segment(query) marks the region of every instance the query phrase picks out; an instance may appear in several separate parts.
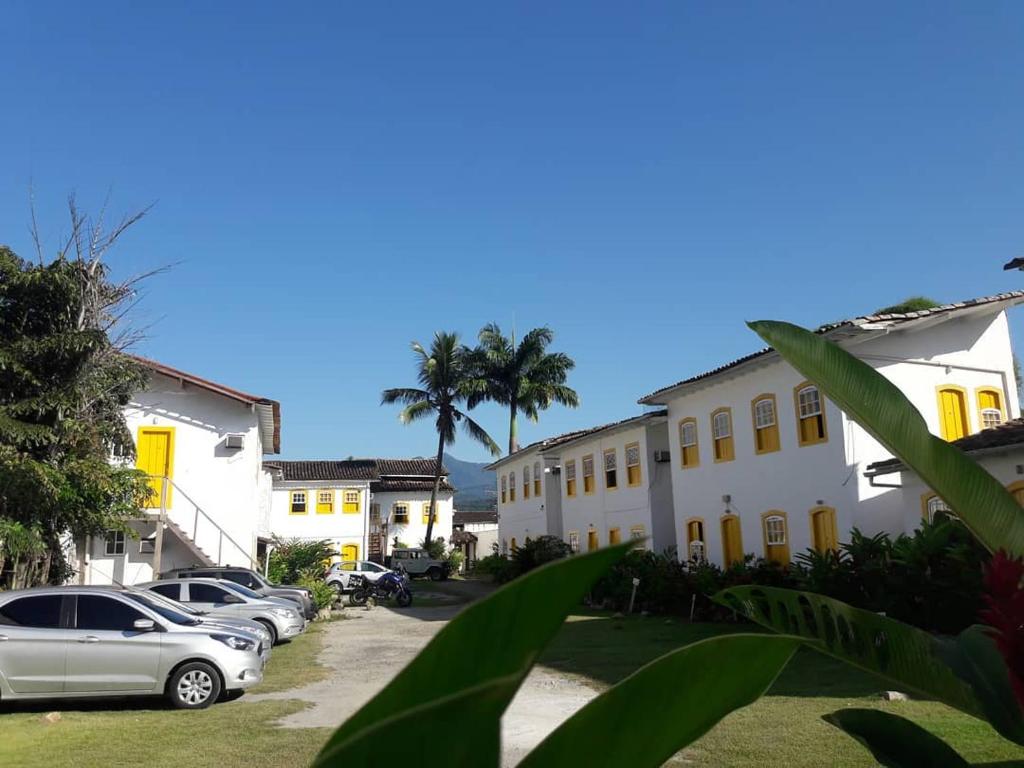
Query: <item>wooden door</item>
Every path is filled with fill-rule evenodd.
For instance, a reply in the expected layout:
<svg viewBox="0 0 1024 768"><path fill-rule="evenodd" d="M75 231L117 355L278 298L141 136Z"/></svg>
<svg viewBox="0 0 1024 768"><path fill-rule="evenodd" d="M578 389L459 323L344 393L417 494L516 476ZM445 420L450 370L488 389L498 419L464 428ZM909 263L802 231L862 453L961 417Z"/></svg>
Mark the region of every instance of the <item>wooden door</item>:
<svg viewBox="0 0 1024 768"><path fill-rule="evenodd" d="M139 428L136 467L150 476L149 482L151 494L147 502L147 508L160 508L161 490L164 477L171 478L173 471L173 444L174 432L172 428L147 428ZM172 486L167 482L166 495L166 506L171 509L172 501Z"/></svg>

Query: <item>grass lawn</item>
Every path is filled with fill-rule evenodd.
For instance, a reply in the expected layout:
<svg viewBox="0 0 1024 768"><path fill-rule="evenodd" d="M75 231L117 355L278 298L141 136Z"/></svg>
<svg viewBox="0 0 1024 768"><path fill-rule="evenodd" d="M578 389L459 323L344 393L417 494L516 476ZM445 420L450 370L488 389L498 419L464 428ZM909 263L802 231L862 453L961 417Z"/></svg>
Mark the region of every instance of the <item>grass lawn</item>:
<svg viewBox="0 0 1024 768"><path fill-rule="evenodd" d="M672 764L707 766L747 766L784 765L788 768L800 766L877 766L866 750L821 719L821 715L849 706L878 708L909 718L947 741L973 764L1024 765L1024 750L998 736L987 724L931 701L885 702L878 695L888 687L883 681L806 648L791 661L767 695L753 705L730 715L708 734L678 756ZM693 641L730 631L751 631L740 627L688 623L657 617L617 619L597 614L572 617L541 659L540 664L576 676L593 687L604 688L669 650Z"/></svg>
<svg viewBox="0 0 1024 768"><path fill-rule="evenodd" d="M255 766L262 768L291 768L308 764L330 732L326 729L275 729L271 723L306 706L298 701L247 702L244 696L236 702L217 704L204 711L176 711L157 700L122 699L87 702L52 701L0 708L0 765L24 768L114 768L143 765L150 768L229 768ZM316 661L326 624L317 622L303 635L289 643L275 648L263 682L252 693L274 692L296 688L322 679L327 670ZM59 710L62 720L51 725L43 721L44 714Z"/></svg>

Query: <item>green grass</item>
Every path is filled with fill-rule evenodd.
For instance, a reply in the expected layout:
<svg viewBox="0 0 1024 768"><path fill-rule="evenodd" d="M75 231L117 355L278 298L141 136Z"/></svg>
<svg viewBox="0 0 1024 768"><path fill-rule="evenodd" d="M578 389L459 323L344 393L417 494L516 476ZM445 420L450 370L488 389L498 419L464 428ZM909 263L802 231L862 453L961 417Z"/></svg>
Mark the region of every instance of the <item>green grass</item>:
<svg viewBox="0 0 1024 768"><path fill-rule="evenodd" d="M335 621L344 620L341 615L326 622L316 622L310 625L305 633L287 643L277 646L273 649L270 662L265 670L264 679L259 685L250 690L254 693L264 693L277 692L305 686L323 679L328 674L328 669L318 661L317 657L322 646L326 628Z"/></svg>
<svg viewBox="0 0 1024 768"><path fill-rule="evenodd" d="M788 768L807 766L872 766L876 764L862 747L820 719L824 714L849 706L879 708L911 719L947 741L971 762L1024 766L1024 750L1001 738L987 724L932 701L885 702L879 694L890 687L882 680L806 648L788 664L767 695L753 705L730 715L708 734L678 756L672 764L706 766L747 766L784 765ZM690 642L728 632L751 631L750 627L687 623L658 617L616 619L597 613L572 617L539 661L542 665L566 673L597 689L604 689L661 654Z"/></svg>

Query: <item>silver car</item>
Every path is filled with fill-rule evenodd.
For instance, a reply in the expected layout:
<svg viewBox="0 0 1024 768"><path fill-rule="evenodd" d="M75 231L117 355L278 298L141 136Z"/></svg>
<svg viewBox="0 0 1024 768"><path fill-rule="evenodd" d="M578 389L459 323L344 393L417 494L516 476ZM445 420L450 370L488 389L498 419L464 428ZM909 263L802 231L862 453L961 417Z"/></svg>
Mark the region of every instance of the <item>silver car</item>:
<svg viewBox="0 0 1024 768"><path fill-rule="evenodd" d="M171 599L155 591L139 590L149 598L165 604L172 609L187 616L190 622L197 620L204 626L225 630L236 630L246 632L257 636L260 640L261 656L264 666L269 662L272 651L273 639L269 631L258 622L241 618L212 617L205 612L197 610L189 606Z"/></svg>
<svg viewBox="0 0 1024 768"><path fill-rule="evenodd" d="M269 598L258 595L250 598L216 579L190 578L186 579L166 579L136 586L143 589L148 589L204 612L212 617L243 618L258 621L270 634L274 644L301 634L305 628L305 621L301 613L301 608L289 600L281 598Z"/></svg>
<svg viewBox="0 0 1024 768"><path fill-rule="evenodd" d="M246 632L208 627L137 591L110 588L63 586L0 593L0 700L145 695L165 695L176 708L199 709L207 707L228 691L241 691L263 680L259 638Z"/></svg>

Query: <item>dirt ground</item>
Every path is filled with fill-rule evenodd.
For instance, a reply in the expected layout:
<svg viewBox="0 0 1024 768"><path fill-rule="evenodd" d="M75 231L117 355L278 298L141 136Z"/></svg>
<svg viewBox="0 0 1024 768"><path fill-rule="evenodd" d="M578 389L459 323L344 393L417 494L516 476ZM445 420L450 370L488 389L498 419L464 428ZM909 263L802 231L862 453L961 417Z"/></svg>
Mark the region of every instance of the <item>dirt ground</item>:
<svg viewBox="0 0 1024 768"><path fill-rule="evenodd" d="M371 610L346 608L347 620L330 624L320 660L332 670L326 679L306 687L277 693L247 696L246 701L285 699L299 699L312 703L312 707L284 718L279 725L289 728L332 727L339 725L381 689L444 625L462 606L398 609L379 607ZM512 766L554 728L594 696L597 692L577 679L540 667L535 667L511 704L503 719L503 765ZM460 589L474 590L472 585Z"/></svg>

